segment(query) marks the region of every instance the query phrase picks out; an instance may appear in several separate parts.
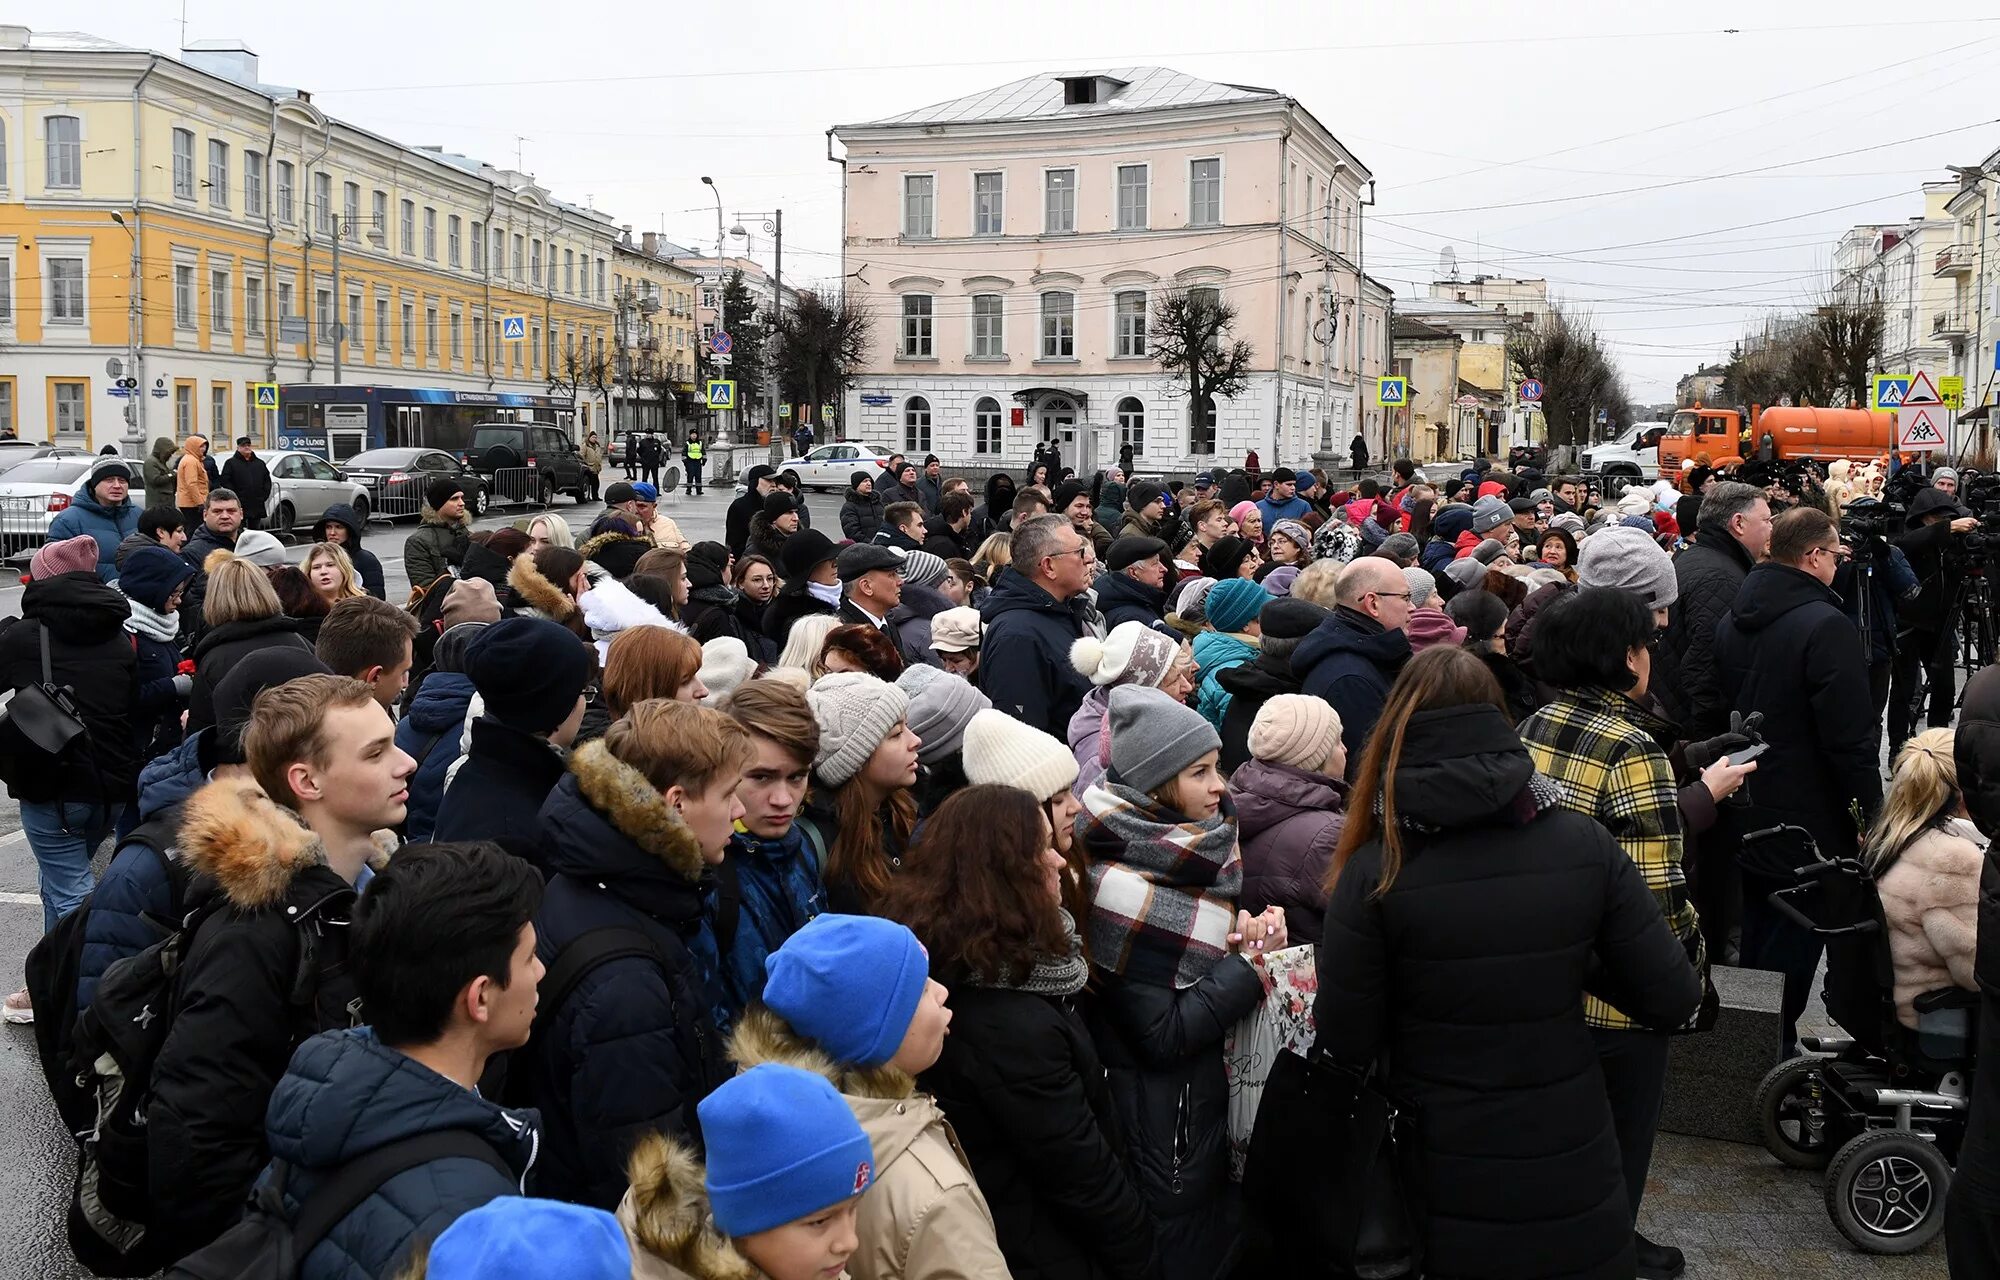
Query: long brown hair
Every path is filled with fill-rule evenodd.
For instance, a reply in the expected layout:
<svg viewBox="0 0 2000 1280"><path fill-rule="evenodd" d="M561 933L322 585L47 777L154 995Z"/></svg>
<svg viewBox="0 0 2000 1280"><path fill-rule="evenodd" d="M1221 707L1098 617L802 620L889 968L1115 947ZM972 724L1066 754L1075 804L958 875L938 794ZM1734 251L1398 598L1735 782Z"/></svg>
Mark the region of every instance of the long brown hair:
<svg viewBox="0 0 2000 1280"><path fill-rule="evenodd" d="M897 850L907 849L917 821L916 803L911 789L898 787L879 809L870 806L867 791L857 774L833 792L837 828L828 849L824 877L828 882L843 880L856 886L865 902L876 903L892 883L884 841Z"/></svg>
<svg viewBox="0 0 2000 1280"><path fill-rule="evenodd" d="M1370 896L1379 898L1389 890L1401 868L1403 850L1395 799L1394 774L1401 760L1410 719L1417 713L1469 705L1490 705L1505 714L1505 696L1487 666L1476 656L1456 646L1436 646L1411 659L1393 685L1361 757L1343 831L1325 882L1330 893L1350 859L1360 848L1379 838L1381 845L1381 875ZM1374 799L1380 794L1380 812L1375 811Z"/></svg>
<svg viewBox="0 0 2000 1280"><path fill-rule="evenodd" d="M615 718L639 703L652 698L676 699L680 689L698 672L704 658L701 646L686 634L665 627L645 625L622 630L608 646L601 687L607 709Z"/></svg>
<svg viewBox="0 0 2000 1280"><path fill-rule="evenodd" d="M1029 792L1005 785L983 784L966 787L952 794L928 819L920 838L880 901L881 913L910 927L929 952L933 973L950 982L969 977L988 982L1024 980L1043 956L1067 956L1070 943L1055 902L1045 892L1040 858L1048 845L1041 807Z"/></svg>

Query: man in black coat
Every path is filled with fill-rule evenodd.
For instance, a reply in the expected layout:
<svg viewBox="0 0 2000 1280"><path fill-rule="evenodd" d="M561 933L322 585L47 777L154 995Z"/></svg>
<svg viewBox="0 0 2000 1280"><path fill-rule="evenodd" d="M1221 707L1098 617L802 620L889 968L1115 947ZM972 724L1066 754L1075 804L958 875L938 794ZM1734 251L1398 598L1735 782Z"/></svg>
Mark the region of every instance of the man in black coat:
<svg viewBox="0 0 2000 1280"><path fill-rule="evenodd" d="M1809 832L1824 858L1850 857L1881 800L1881 779L1865 661L1855 629L1830 588L1838 563L1839 537L1833 518L1814 508L1797 508L1776 519L1772 527L1769 560L1749 573L1717 633L1714 657L1731 710L1763 713L1763 734L1768 746L1750 783L1746 832L1792 823ZM1742 850L1744 897L1742 956L1744 965L1785 973L1783 1055L1796 1052L1796 1021L1803 1011L1823 945L1816 935L1782 917L1767 903L1769 893L1788 884L1785 867L1804 863L1803 849Z"/></svg>
<svg viewBox="0 0 2000 1280"><path fill-rule="evenodd" d="M843 599L837 613L842 623L872 626L893 644L907 666L925 664L928 656L904 641L900 630L891 620L891 615L902 603L902 578L905 560L905 553L872 544L855 544L842 549L836 561L836 573L842 585Z"/></svg>
<svg viewBox="0 0 2000 1280"><path fill-rule="evenodd" d="M663 447L655 434L649 431L640 438L637 447L638 458L644 481L652 484L657 488L659 484L659 474L663 452Z"/></svg>
<svg viewBox="0 0 2000 1280"><path fill-rule="evenodd" d="M1410 587L1401 570L1388 560L1372 556L1358 559L1342 570L1336 582L1337 608L1308 635L1293 653L1292 668L1300 682L1302 693L1324 698L1340 715L1349 759L1347 780L1352 781L1367 741L1384 706L1392 684L1412 654L1406 629L1412 612Z"/></svg>
<svg viewBox="0 0 2000 1280"><path fill-rule="evenodd" d="M1973 1076L1970 1115L1952 1181L1944 1229L1950 1275L1957 1277L2000 1277L2000 1072L1980 1071ZM1971 819L1989 839L2000 836L2000 668L1986 667L1968 680L1955 745L1958 784ZM1988 1063L2000 1061L2000 854L1990 846L1984 861L1978 909L1977 948L1974 971L1980 1002L1977 1019L1979 1055Z"/></svg>
<svg viewBox="0 0 2000 1280"><path fill-rule="evenodd" d="M1097 608L1103 616L1107 632L1124 622L1137 621L1154 630L1165 630L1167 564L1161 557L1167 545L1157 538L1129 535L1117 539L1111 544L1105 563L1106 572L1097 578L1095 585Z"/></svg>
<svg viewBox="0 0 2000 1280"><path fill-rule="evenodd" d="M237 438L235 450L221 466L219 474L221 486L235 491L244 508L244 528L262 528L272 492L272 479L268 466L256 452L251 437Z"/></svg>
<svg viewBox="0 0 2000 1280"><path fill-rule="evenodd" d="M1891 761L1914 730L1913 705L1919 671L1929 673L1927 726L1948 727L1956 700L1953 647L1957 640L1948 615L1962 579L1962 572L1944 556L1954 536L1976 529L1978 522L1952 495L1935 486L1920 490L1909 502L1905 529L1891 540L1904 553L1921 586L1917 596L1901 605L1896 618L1908 631L1899 637L1893 661L1887 720Z"/></svg>
<svg viewBox="0 0 2000 1280"><path fill-rule="evenodd" d="M1217 681L1231 696L1221 729L1220 767L1227 774L1251 758L1246 740L1259 710L1275 695L1302 693L1301 681L1293 671L1292 655L1302 641L1330 615L1328 609L1301 599L1280 596L1264 606L1259 616L1261 634L1259 656L1252 662L1218 672Z"/></svg>
<svg viewBox="0 0 2000 1280"><path fill-rule="evenodd" d="M1092 579L1095 551L1065 515L1046 515L1017 524L1013 534L1012 570L998 580L981 611L984 626L980 685L998 709L1063 742L1069 722L1092 685L1069 661L1070 646L1086 632L1079 602Z"/></svg>
<svg viewBox="0 0 2000 1280"><path fill-rule="evenodd" d="M726 512L725 527L725 540L732 553L739 556L743 554L752 519L762 511L765 497L778 487L773 477L775 469L765 464L759 464L750 468L745 476L746 490L744 494L734 499Z"/></svg>
<svg viewBox="0 0 2000 1280"><path fill-rule="evenodd" d="M969 560L976 548L970 545L969 533L975 502L970 493L963 489L956 489L940 498L936 512L924 521L925 537L921 548L945 560L956 558Z"/></svg>
<svg viewBox="0 0 2000 1280"><path fill-rule="evenodd" d="M1728 731L1730 706L1722 688L1713 653L1717 625L1732 606L1745 577L1769 549L1772 513L1762 491L1738 481L1715 483L1702 498L1695 541L1674 560L1678 597L1671 609L1663 646L1672 652L1678 669L1680 702L1687 716L1686 737L1699 740Z"/></svg>

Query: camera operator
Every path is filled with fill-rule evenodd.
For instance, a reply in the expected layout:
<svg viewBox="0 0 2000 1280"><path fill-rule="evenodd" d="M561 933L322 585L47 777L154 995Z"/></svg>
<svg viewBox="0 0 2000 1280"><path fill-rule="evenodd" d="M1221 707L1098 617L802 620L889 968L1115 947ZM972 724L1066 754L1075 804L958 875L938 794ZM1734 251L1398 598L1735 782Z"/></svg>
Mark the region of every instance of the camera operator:
<svg viewBox="0 0 2000 1280"><path fill-rule="evenodd" d="M1949 726L1956 697L1951 612L1964 570L1951 553L1953 536L1972 532L1980 523L1952 495L1935 486L1920 489L1910 501L1903 532L1889 540L1903 551L1921 585L1917 595L1904 603L1899 615L1903 631L1897 641L1888 707L1889 744L1892 758L1913 732L1911 703L1920 669L1929 673L1929 727Z"/></svg>
<svg viewBox="0 0 2000 1280"><path fill-rule="evenodd" d="M1898 514L1871 496L1857 496L1843 503L1828 494L1840 529L1843 557L1832 585L1841 607L1862 634L1876 729L1875 738L1879 745L1897 645L1898 601L1915 592L1919 581L1902 549L1886 539Z"/></svg>

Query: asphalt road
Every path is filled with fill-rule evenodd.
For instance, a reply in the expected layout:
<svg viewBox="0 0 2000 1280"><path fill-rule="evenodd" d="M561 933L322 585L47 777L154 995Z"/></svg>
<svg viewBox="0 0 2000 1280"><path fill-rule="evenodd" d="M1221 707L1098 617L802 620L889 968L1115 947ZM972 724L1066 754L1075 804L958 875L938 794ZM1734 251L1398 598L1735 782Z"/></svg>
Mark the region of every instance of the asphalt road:
<svg viewBox="0 0 2000 1280"><path fill-rule="evenodd" d="M13 1206L15 1227L0 1232L0 1277L83 1277L88 1274L72 1262L65 1241L65 1218L73 1169L73 1143L60 1127L42 1079L30 1026L0 1026L0 1183L0 1204ZM14 802L0 793L0 991L19 987L25 956L39 936L41 920L36 869ZM726 486L699 497L670 497L663 507L691 541L721 540L731 492ZM370 526L364 541L382 560L390 599L399 601L409 588L400 546L412 525L406 521L392 525L377 521ZM837 537L839 494L810 496L813 524ZM581 507L560 499L556 509L580 536L603 508L596 504ZM0 594L0 617L18 614L22 586L10 576ZM503 508L476 523L475 528L498 528L530 512ZM111 852L108 845L99 855L99 871Z"/></svg>

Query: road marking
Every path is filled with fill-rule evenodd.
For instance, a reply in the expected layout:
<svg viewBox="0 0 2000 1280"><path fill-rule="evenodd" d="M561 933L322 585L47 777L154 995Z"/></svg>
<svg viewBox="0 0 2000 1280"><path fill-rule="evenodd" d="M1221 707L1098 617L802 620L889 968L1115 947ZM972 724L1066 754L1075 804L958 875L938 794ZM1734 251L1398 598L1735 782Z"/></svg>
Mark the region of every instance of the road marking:
<svg viewBox="0 0 2000 1280"><path fill-rule="evenodd" d="M0 837L0 849L25 842L29 839L27 831L23 829Z"/></svg>
<svg viewBox="0 0 2000 1280"><path fill-rule="evenodd" d="M41 900L40 894L4 892L0 892L0 904L31 906L41 906Z"/></svg>

